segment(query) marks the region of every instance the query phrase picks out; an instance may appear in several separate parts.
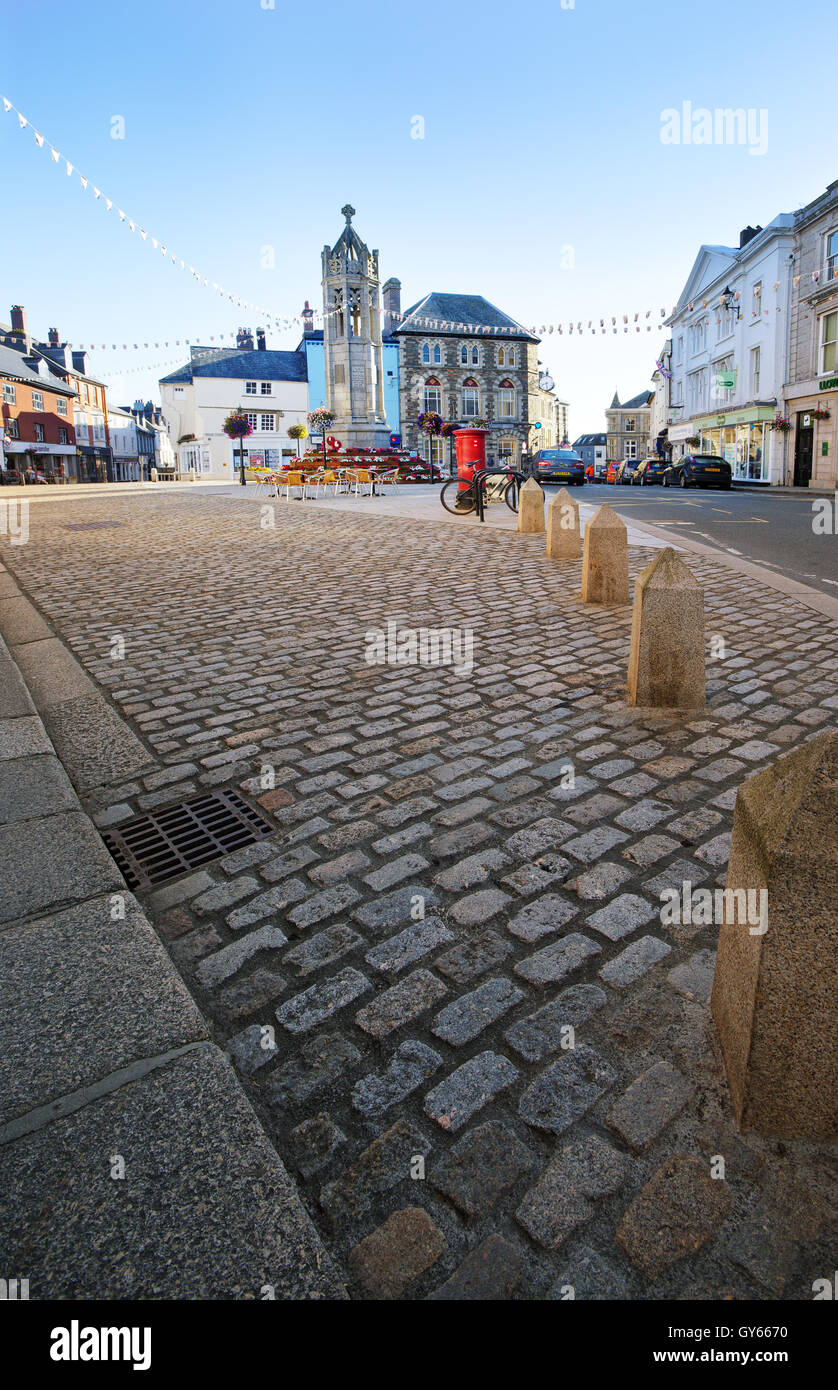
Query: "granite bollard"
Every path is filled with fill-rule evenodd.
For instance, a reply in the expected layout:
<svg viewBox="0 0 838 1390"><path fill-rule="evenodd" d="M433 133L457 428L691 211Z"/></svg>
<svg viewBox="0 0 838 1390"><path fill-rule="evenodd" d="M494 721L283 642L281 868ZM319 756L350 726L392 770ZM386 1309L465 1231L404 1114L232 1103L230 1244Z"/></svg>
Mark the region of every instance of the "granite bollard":
<svg viewBox="0 0 838 1390"><path fill-rule="evenodd" d="M823 1139L838 1133L838 900L838 731L819 735L739 786L711 1001L734 1109L741 1128L796 1138Z"/></svg>
<svg viewBox="0 0 838 1390"><path fill-rule="evenodd" d="M586 526L584 536L581 597L583 602L596 603L612 606L629 603L629 589L627 527L608 504L602 504Z"/></svg>
<svg viewBox="0 0 838 1390"><path fill-rule="evenodd" d="M579 516L579 507L567 488L560 488L547 509L546 556L559 560L576 559L581 555L581 542Z"/></svg>
<svg viewBox="0 0 838 1390"><path fill-rule="evenodd" d="M704 708L706 701L705 676L704 602L703 588L670 546L656 556L637 578L634 591L628 679L629 704L640 706L682 708Z"/></svg>
<svg viewBox="0 0 838 1390"><path fill-rule="evenodd" d="M544 493L537 481L533 478L528 478L519 491L518 512L518 532L522 534L533 534L544 533L545 529L544 516Z"/></svg>

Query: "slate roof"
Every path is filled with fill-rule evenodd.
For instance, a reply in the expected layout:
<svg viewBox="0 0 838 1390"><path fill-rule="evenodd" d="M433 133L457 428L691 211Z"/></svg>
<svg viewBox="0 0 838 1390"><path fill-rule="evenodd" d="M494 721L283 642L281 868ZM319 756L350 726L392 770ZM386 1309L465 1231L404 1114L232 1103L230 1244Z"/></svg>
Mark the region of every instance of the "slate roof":
<svg viewBox="0 0 838 1390"><path fill-rule="evenodd" d="M648 405L653 394L653 392L646 390L629 400L621 403L618 399L616 391L613 400L609 408L622 410L629 409L637 409L642 408Z"/></svg>
<svg viewBox="0 0 838 1390"><path fill-rule="evenodd" d="M478 327L500 327L515 330L503 336L535 342L541 341L516 321L481 296L433 292L406 310L394 333L423 333L432 332L462 334L459 324ZM435 320L439 324L448 323L450 327L429 329L426 323L413 320Z"/></svg>
<svg viewBox="0 0 838 1390"><path fill-rule="evenodd" d="M305 354L297 351L257 350L246 352L232 350L229 355L202 361L194 361L162 378L161 383L192 383L196 377L204 377L302 382L307 381L307 368Z"/></svg>
<svg viewBox="0 0 838 1390"><path fill-rule="evenodd" d="M13 348L0 346L0 377L11 378L26 384L70 397L74 397L77 393L65 384L59 377L49 370L46 376L39 375L26 364L21 353Z"/></svg>
<svg viewBox="0 0 838 1390"><path fill-rule="evenodd" d="M579 436L573 443L573 447L584 446L604 446L606 443L606 433L587 433Z"/></svg>

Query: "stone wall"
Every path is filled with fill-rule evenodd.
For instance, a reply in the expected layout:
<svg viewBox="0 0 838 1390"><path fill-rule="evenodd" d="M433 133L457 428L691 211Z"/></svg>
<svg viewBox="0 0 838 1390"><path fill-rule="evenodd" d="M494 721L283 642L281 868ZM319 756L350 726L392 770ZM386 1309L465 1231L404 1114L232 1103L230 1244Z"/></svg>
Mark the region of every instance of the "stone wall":
<svg viewBox="0 0 838 1390"><path fill-rule="evenodd" d="M424 387L429 379L438 380L441 397L440 412L445 420L463 424L470 422L462 416L462 391L466 381L475 380L478 391L478 413L492 428L486 451L496 456L496 440L507 437L515 441L515 457L519 459L522 444L526 443L527 423L539 419L539 399L537 345L523 340L486 334L457 335L440 333L401 332L397 335L399 344L400 402L403 445L408 448L421 448L424 443L416 426L417 415L425 409ZM515 415L508 421L508 429L499 427L507 423L498 416L498 393L501 381L513 381L515 392ZM422 351L426 343L430 349L431 363L423 362ZM478 349L479 364L472 364L472 349ZM441 362L434 362L434 348L439 345ZM468 361L465 365L461 359L462 347L467 349ZM514 353L514 366L508 363L510 348ZM498 360L501 351L505 360Z"/></svg>

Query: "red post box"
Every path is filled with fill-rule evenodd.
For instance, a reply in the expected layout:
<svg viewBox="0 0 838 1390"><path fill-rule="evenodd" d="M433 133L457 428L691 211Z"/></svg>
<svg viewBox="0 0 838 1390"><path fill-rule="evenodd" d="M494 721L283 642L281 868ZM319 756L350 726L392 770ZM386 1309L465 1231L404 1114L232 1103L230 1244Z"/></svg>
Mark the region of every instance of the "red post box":
<svg viewBox="0 0 838 1390"><path fill-rule="evenodd" d="M454 438L457 456L457 469L459 481L458 491L463 491L470 486L475 471L486 467L486 433L484 429L464 427L456 430Z"/></svg>

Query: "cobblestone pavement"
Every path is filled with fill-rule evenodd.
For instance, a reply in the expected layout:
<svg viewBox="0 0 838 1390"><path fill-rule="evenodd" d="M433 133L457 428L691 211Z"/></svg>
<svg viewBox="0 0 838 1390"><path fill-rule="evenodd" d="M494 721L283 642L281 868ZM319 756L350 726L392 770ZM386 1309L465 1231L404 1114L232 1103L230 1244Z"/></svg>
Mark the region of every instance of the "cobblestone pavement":
<svg viewBox="0 0 838 1390"><path fill-rule="evenodd" d="M663 887L723 883L738 782L837 720L838 630L824 619L721 567L684 556L707 590L708 710L661 718L623 704L631 609L594 610L579 603L579 563L548 563L541 538L302 507L276 508L274 528L256 500L182 494L96 498L33 510L29 544L3 548L3 560L160 763L141 780L98 788L85 799L100 828L207 787L236 786L274 822L277 834L162 887L142 898L176 965L238 1067L244 1086L357 1298L564 1298L571 1284L578 1298L811 1298L811 1283L835 1268L838 1198L834 1148L737 1134L709 1014L715 928L661 925ZM365 633L392 618L409 627L472 627L474 671L366 664ZM655 552L631 547L632 577ZM717 1156L725 1158L725 1178L710 1178Z"/></svg>

